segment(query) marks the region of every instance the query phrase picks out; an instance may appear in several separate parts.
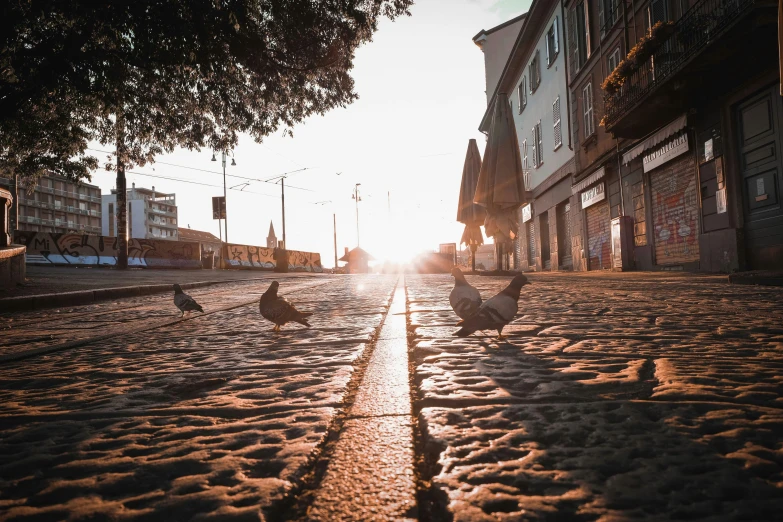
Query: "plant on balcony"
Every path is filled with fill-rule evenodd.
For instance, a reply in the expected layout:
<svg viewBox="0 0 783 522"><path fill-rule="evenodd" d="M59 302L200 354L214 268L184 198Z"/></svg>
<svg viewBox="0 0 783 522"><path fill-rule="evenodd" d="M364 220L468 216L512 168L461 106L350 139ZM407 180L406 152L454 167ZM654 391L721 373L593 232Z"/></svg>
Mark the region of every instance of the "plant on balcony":
<svg viewBox="0 0 783 522"><path fill-rule="evenodd" d="M668 21L665 22L659 21L643 36L629 52L628 54L606 78L601 86L605 93L610 96L616 94L628 78L643 65L674 31L674 22ZM601 124L603 126L603 118Z"/></svg>

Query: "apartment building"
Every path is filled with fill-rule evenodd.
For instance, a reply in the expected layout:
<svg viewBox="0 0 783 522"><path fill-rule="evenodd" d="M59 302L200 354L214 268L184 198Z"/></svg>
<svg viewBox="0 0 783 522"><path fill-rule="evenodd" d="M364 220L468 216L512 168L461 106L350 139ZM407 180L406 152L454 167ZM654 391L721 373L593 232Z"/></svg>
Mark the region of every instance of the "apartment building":
<svg viewBox="0 0 783 522"><path fill-rule="evenodd" d="M167 194L156 191L154 185L151 189L143 188L137 188L133 182L132 188L127 190L127 208L128 238L149 239L178 240L178 222L176 200L175 194ZM111 194L102 196L102 209L103 213L102 232L104 236L117 236L116 216L117 200L116 189L112 189Z"/></svg>
<svg viewBox="0 0 783 522"><path fill-rule="evenodd" d="M101 234L101 192L99 187L81 182L75 182L63 177L51 175L44 175L37 180L33 187L20 185L18 192L18 223L10 223L16 230L36 232L61 233ZM0 177L0 186L10 189L13 183L11 179Z"/></svg>

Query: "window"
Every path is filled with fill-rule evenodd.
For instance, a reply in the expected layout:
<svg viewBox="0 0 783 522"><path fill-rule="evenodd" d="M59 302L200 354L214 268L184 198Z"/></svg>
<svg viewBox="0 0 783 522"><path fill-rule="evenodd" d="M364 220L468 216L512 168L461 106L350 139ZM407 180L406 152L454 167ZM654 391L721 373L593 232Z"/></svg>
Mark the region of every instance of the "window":
<svg viewBox="0 0 783 522"><path fill-rule="evenodd" d="M600 33L602 38L609 32L620 17L619 15L620 9L620 4L619 0L598 0L599 18Z"/></svg>
<svg viewBox="0 0 783 522"><path fill-rule="evenodd" d="M621 59L620 54L620 48L618 47L608 58L608 67L607 69L609 75L615 70L619 63Z"/></svg>
<svg viewBox="0 0 783 522"><path fill-rule="evenodd" d="M525 170L529 169L528 153L528 149L527 140L523 140L522 148L523 154L523 169Z"/></svg>
<svg viewBox="0 0 783 522"><path fill-rule="evenodd" d="M540 83L540 54L537 49L535 55L529 66L530 86L530 94L534 93Z"/></svg>
<svg viewBox="0 0 783 522"><path fill-rule="evenodd" d="M589 21L589 13L588 4L585 0L575 6L571 11L569 15L569 33L571 74L573 75L585 64L591 53L590 44Z"/></svg>
<svg viewBox="0 0 783 522"><path fill-rule="evenodd" d="M558 21L556 16L547 33L546 38L547 63L550 67L555 60L559 51Z"/></svg>
<svg viewBox="0 0 783 522"><path fill-rule="evenodd" d="M667 2L664 0L652 0L647 8L647 30L654 26L657 22L669 20Z"/></svg>
<svg viewBox="0 0 783 522"><path fill-rule="evenodd" d="M594 125L593 102L593 94L591 82L588 82L583 89L583 105L584 127L584 137L586 138L592 135L595 131Z"/></svg>
<svg viewBox="0 0 783 522"><path fill-rule="evenodd" d="M533 166L537 168L543 163L543 151L542 140L541 125L540 121L532 128L533 152Z"/></svg>
<svg viewBox="0 0 783 522"><path fill-rule="evenodd" d="M527 101L526 81L526 77L523 77L521 82L518 87L518 112L521 114L524 109L525 109Z"/></svg>
<svg viewBox="0 0 783 522"><path fill-rule="evenodd" d="M560 101L559 95L553 104L553 122L554 150L557 150L562 144L561 114Z"/></svg>

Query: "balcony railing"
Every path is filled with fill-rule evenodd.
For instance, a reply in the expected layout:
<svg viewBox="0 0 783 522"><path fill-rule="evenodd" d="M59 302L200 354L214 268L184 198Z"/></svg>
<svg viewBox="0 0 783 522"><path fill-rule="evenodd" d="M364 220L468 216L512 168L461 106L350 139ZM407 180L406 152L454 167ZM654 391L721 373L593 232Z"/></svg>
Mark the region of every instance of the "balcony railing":
<svg viewBox="0 0 783 522"><path fill-rule="evenodd" d="M606 111L605 122L607 128L611 127L628 111L655 89L681 70L685 64L730 27L745 12L752 8L756 0L700 0L675 23L673 32L647 60L627 79L616 93L605 96Z"/></svg>

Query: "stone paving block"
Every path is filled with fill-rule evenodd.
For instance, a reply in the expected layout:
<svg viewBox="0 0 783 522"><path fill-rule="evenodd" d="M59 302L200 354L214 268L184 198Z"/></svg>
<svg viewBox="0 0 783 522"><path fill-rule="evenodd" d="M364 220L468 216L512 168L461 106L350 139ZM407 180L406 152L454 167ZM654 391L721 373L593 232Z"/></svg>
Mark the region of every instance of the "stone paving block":
<svg viewBox="0 0 783 522"><path fill-rule="evenodd" d="M773 520L783 507L783 497L779 492L781 473L777 434L783 426L783 414L778 410L703 404L691 405L618 402L471 407L463 410L428 408L420 413L428 451L439 454L440 470L432 481L449 496L448 512L458 521L509 520L720 519ZM735 430L755 430L752 445L744 445L736 436Z"/></svg>
<svg viewBox="0 0 783 522"><path fill-rule="evenodd" d="M190 520L197 516L223 515L229 519L260 515L283 496L303 471L314 448L320 443L335 411L326 408L294 411L239 420L192 416L119 418L106 420L99 417L86 421L35 422L3 431L0 441L0 510L12 520L38 520L45 518Z"/></svg>
<svg viewBox="0 0 783 522"><path fill-rule="evenodd" d="M414 459L411 419L407 416L387 416L356 419L347 421L341 434L328 468L314 501L307 511L307 520L318 521L396 521L416 518Z"/></svg>

